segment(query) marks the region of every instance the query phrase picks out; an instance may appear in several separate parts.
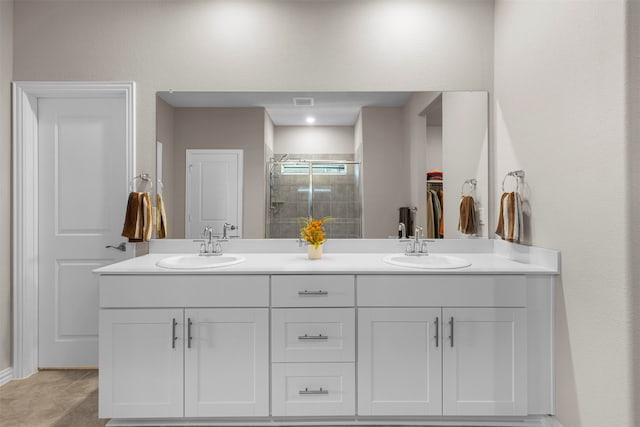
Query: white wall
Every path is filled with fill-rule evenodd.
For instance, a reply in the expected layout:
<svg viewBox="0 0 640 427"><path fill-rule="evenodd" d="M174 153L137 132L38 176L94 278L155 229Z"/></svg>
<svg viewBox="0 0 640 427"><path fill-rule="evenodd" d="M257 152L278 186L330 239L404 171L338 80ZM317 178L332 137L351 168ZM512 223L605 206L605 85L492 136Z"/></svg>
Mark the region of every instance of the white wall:
<svg viewBox="0 0 640 427"><path fill-rule="evenodd" d="M183 238L184 232L182 235L176 234L177 228L175 209L177 195L175 185L174 153L175 149L175 109L158 96L157 98L157 133L156 135L157 141L163 144L163 160L162 164L163 182L163 188L162 190L167 219L167 238ZM184 230L184 224L180 227Z"/></svg>
<svg viewBox="0 0 640 427"><path fill-rule="evenodd" d="M494 187L497 192L504 173L514 169L525 169L532 212L528 239L533 245L562 250L562 277L559 284L556 314L557 328L557 415L565 427L635 426L639 420L633 420L632 321L632 312L640 309L630 303L632 282L630 275L630 227L628 190L629 186L626 131L625 2L621 0L544 1L534 0L495 0L494 133Z"/></svg>
<svg viewBox="0 0 640 427"><path fill-rule="evenodd" d="M274 139L274 152L282 154L286 153L307 154L354 154L354 126L275 126Z"/></svg>
<svg viewBox="0 0 640 427"><path fill-rule="evenodd" d="M442 97L443 123L442 128L442 155L444 178L443 188L444 192L445 238L457 238L461 235L457 230L459 219L459 204L463 183L468 179L477 179L475 200L479 210L486 211L489 202L488 189L488 144L489 140L488 105L488 94L484 92L443 92ZM477 235L487 237L486 225L479 225ZM465 186L465 193L469 192L469 186Z"/></svg>
<svg viewBox="0 0 640 427"><path fill-rule="evenodd" d="M13 60L13 1L1 0L0 5L0 326L0 367L1 371L11 366L11 257L11 118L11 88Z"/></svg>

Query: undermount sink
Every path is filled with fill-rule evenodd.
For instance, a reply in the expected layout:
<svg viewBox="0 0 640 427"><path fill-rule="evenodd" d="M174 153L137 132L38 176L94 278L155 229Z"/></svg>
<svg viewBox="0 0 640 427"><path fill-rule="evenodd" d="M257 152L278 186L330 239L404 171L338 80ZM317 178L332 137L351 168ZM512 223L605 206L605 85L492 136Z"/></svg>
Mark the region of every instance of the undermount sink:
<svg viewBox="0 0 640 427"><path fill-rule="evenodd" d="M468 267L472 263L464 259L459 257L447 255L434 254L415 256L409 256L403 254L399 255L393 255L387 256L382 260L389 264L406 267L425 269L452 269Z"/></svg>
<svg viewBox="0 0 640 427"><path fill-rule="evenodd" d="M161 259L155 264L159 267L184 270L201 269L224 267L240 263L246 260L244 257L233 255L211 256L201 256L197 254L190 254L186 255L181 255L173 256Z"/></svg>

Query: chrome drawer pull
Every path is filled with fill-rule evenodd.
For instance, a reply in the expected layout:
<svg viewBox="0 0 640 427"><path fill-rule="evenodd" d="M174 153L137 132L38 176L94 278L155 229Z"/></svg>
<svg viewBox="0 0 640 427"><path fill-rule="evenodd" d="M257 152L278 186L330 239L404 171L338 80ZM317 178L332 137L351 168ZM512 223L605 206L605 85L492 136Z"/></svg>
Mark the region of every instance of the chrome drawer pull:
<svg viewBox="0 0 640 427"><path fill-rule="evenodd" d="M308 335L306 334L302 336L298 336L298 339L301 340L328 340L328 336L320 334L318 335Z"/></svg>
<svg viewBox="0 0 640 427"><path fill-rule="evenodd" d="M317 390L308 390L310 389L306 388L303 390L299 390L299 394L302 395L327 395L329 394L328 390L326 390L321 387Z"/></svg>
<svg viewBox="0 0 640 427"><path fill-rule="evenodd" d="M176 335L176 329L177 323L175 318L173 318L172 321L172 332L171 343L172 349L175 349L175 341L178 339Z"/></svg>
<svg viewBox="0 0 640 427"><path fill-rule="evenodd" d="M328 295L328 291L320 290L315 291L301 290L302 291L298 291L298 295L303 296L319 296Z"/></svg>

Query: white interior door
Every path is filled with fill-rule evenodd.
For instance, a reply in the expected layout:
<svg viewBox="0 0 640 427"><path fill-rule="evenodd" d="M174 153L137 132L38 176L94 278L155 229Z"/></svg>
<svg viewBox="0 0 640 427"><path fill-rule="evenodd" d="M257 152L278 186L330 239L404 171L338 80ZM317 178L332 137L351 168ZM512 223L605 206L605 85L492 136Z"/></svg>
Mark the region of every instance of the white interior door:
<svg viewBox="0 0 640 427"><path fill-rule="evenodd" d="M185 238L199 238L206 226L213 226L214 233L222 235L223 224L226 222L236 226L236 230L229 232L231 236L242 237L242 203L243 187L242 183L243 167L243 150L186 150L186 189Z"/></svg>
<svg viewBox="0 0 640 427"><path fill-rule="evenodd" d="M116 246L125 239L120 237L127 200L127 184L126 108L124 96L105 98L39 98L38 103L38 131L39 223L38 227L39 265L38 311L39 367L96 366L98 361L98 277L92 273L93 269L131 257L132 249L127 247L125 253L105 246L110 245Z"/></svg>

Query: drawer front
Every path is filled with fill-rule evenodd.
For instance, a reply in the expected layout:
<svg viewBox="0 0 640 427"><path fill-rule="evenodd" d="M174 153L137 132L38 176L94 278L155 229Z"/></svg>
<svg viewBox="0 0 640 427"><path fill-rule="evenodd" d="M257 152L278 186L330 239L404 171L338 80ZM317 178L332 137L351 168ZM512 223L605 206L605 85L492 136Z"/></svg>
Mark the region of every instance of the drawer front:
<svg viewBox="0 0 640 427"><path fill-rule="evenodd" d="M526 277L512 275L459 276L421 275L410 276L388 275L365 276L359 275L357 280L358 306L417 307L526 307Z"/></svg>
<svg viewBox="0 0 640 427"><path fill-rule="evenodd" d="M351 308L320 308L318 309L272 309L272 361L277 362L355 362L355 310Z"/></svg>
<svg viewBox="0 0 640 427"><path fill-rule="evenodd" d="M272 416L355 416L355 368L353 363L273 363L272 368Z"/></svg>
<svg viewBox="0 0 640 427"><path fill-rule="evenodd" d="M269 277L265 275L185 275L181 276L173 275L101 275L100 280L100 308L109 308L115 307L126 308L145 307L149 308L168 307L269 307Z"/></svg>
<svg viewBox="0 0 640 427"><path fill-rule="evenodd" d="M350 275L275 275L271 277L272 291L272 307L308 307L353 306L355 301L354 294L354 276Z"/></svg>

